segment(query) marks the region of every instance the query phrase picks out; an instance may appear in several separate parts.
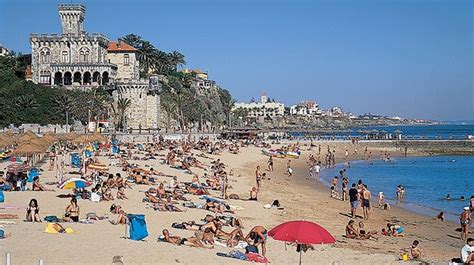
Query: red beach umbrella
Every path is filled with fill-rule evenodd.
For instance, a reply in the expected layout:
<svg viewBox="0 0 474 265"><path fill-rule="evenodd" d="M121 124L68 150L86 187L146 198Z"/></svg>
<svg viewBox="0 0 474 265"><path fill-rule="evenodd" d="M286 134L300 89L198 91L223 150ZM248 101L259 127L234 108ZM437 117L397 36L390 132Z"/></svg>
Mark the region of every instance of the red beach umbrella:
<svg viewBox="0 0 474 265"><path fill-rule="evenodd" d="M336 242L335 238L325 229L319 225L313 222L305 221L299 220L301 221L291 221L283 223L270 230L267 234L276 240L295 243L298 244L331 244ZM302 250L300 250L300 259L299 263L301 264L301 254Z"/></svg>

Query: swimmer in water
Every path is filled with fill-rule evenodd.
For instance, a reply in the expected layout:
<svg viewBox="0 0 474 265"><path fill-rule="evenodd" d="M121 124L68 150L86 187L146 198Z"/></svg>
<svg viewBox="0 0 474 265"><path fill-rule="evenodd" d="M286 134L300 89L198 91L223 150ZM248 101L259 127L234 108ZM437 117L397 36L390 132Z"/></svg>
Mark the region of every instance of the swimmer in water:
<svg viewBox="0 0 474 265"><path fill-rule="evenodd" d="M445 198L443 199L447 200L451 200L450 195L451 194L447 194Z"/></svg>

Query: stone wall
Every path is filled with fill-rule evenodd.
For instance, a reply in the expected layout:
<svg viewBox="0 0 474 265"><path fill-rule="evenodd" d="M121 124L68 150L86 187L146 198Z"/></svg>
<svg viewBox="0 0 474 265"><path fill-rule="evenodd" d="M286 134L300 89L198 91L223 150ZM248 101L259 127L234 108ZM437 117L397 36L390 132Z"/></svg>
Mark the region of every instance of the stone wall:
<svg viewBox="0 0 474 265"><path fill-rule="evenodd" d="M128 79L135 80L139 79L138 64L139 62L137 61L135 53L115 52L109 52L107 56L109 62L114 64L118 67L116 79ZM129 64L125 65L124 57L126 53L129 57Z"/></svg>
<svg viewBox="0 0 474 265"><path fill-rule="evenodd" d="M155 94L150 94L146 96L147 111L146 114L146 127L149 128L157 128L159 127L160 107L160 96Z"/></svg>

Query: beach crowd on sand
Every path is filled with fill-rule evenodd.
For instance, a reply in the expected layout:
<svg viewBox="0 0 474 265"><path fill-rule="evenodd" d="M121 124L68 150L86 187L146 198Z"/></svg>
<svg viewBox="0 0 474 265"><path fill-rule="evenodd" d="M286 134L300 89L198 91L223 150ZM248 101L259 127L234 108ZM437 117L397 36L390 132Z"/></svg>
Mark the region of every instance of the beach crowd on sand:
<svg viewBox="0 0 474 265"><path fill-rule="evenodd" d="M131 213L141 210L154 211L162 216L167 215L175 220L160 228L160 234L156 236L158 242L179 247L186 246L207 250L219 248L218 256L264 263L269 262L268 238L269 224L252 221L250 226L238 213L243 210L242 203L247 207L256 207L265 188L263 183L271 180L273 175L283 174L274 172L277 158L269 156L265 167L258 164L255 168L255 182L245 183L247 192L235 188L240 177L233 168L223 162L220 157L225 153L239 159L242 149L249 147L270 148L269 144L261 140L222 140L212 141L207 138L189 139L178 141L158 137L149 143L120 142L115 139L78 144L67 142L57 142L52 147L46 163L42 164L31 179L26 172L9 172L5 170L0 178L0 188L6 203L0 203L0 238L10 240L16 234L7 232L11 226L16 224L16 220L23 220L27 223L45 223L44 234L74 234L79 232L69 226L73 224L92 225L99 222L106 222L111 227L127 227L139 217ZM382 237L404 237L405 229L401 224L388 223L380 231L366 228L366 221L372 219L372 209L375 199L362 179L351 184L345 170L341 170L339 175L333 178L329 197L349 203L350 209L349 220L342 234L345 239L378 241ZM321 145L311 144L308 149L309 178L318 181L323 167L334 167L336 163L336 151L328 145L325 154ZM471 214L474 210L474 196L461 216L461 239L467 243L462 249L460 258L466 263L474 261L474 240L468 237L471 220ZM411 246L400 251L400 259L425 260L419 240L414 240ZM9 194L28 190L28 205L19 205L14 201L8 200ZM306 145L291 142L286 145L272 144L285 152L301 153ZM294 173L292 158L284 158L285 173L291 181ZM38 199L32 192L53 193L59 203ZM378 193L377 206L385 212L392 208L384 199L383 193ZM360 155L355 147L350 153L348 148L342 153L346 166L350 167L349 155ZM279 199L264 205L265 209L282 209ZM178 216L191 211L199 218L184 220ZM405 189L401 185L397 188L397 199L403 200ZM371 151L366 148L361 154L367 160L374 159ZM80 154L78 164L65 162L74 154ZM385 150L381 155L381 159L389 161L391 154ZM304 251L311 250L314 246L304 245ZM119 265L122 258L118 256L113 259ZM363 216L356 214L361 204ZM64 194L69 184L73 185L70 191ZM43 211L44 205L48 206L47 216ZM49 175L48 181L43 180L43 175ZM105 207L108 212L99 212ZM124 230L116 228L114 233ZM17 213L24 210L24 215Z"/></svg>
<svg viewBox="0 0 474 265"><path fill-rule="evenodd" d="M339 171L339 175L334 177L331 182L330 193L330 197L336 199L343 201L348 201L350 205L350 219L345 229L345 237L349 239L368 240L373 240L378 241L379 236L404 237L405 230L403 226L397 224L387 223L386 226L379 231L375 230L368 231L365 226L362 220L357 225L355 219L360 217L364 220L369 220L371 212L373 199L367 185L360 179L349 186L349 179L346 173L346 169L351 167L350 161L347 160L349 155L349 150L345 148L343 157L345 168ZM468 237L470 232L469 229L472 222L471 216L474 211L474 194L469 199L469 206L465 206L459 217L460 225L460 240L466 241L466 245L461 249L461 262L468 264L474 262L474 239ZM326 154L321 153L321 144L318 144L316 155L310 154L307 163L309 167L309 179L320 180L320 174L322 166L329 168L336 166L335 158L336 154L336 149L331 150L328 144ZM419 246L420 242L418 240L414 240L411 246L401 255L403 260L411 259L416 260L422 260L422 252ZM388 211L392 208L389 203L385 201L384 193L379 191L377 199L377 208ZM396 187L396 196L397 204L401 203L404 199L405 195L405 189L402 184ZM391 159L390 153L386 151L380 151L380 160L390 163ZM372 153L366 146L363 155L363 159L368 161L373 160ZM440 212L434 219L445 222L444 212ZM361 205L363 216L357 216L357 210L359 205ZM354 156L358 154L358 150L356 146L353 151ZM404 152L404 156L408 155L406 146ZM320 157L324 157L324 164L323 164ZM316 146L311 143L311 148ZM450 199L448 194L446 199ZM464 200L463 196L460 200Z"/></svg>

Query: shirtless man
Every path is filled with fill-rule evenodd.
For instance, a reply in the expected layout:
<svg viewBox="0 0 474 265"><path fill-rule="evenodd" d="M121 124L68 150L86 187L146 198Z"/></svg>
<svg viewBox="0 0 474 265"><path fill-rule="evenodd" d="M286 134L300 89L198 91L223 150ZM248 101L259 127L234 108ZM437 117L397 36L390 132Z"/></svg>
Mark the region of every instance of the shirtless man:
<svg viewBox="0 0 474 265"><path fill-rule="evenodd" d="M239 228L234 229L232 232L228 233L223 231L222 229L222 225L220 222L216 224L216 232L215 234L217 238L219 238L227 240L227 245L231 247L232 247L238 244L239 240L244 239L243 233L241 229Z"/></svg>
<svg viewBox="0 0 474 265"><path fill-rule="evenodd" d="M245 238L245 242L246 241L251 245L255 245L253 246L258 247L258 245L261 245L262 249L262 256L264 256L265 258L266 252L266 242L268 235L267 229L262 226L256 226L254 227L253 227Z"/></svg>
<svg viewBox="0 0 474 265"><path fill-rule="evenodd" d="M363 185L362 194L362 205L363 209L364 219L367 220L369 219L370 209L371 192L367 189L367 185Z"/></svg>
<svg viewBox="0 0 474 265"><path fill-rule="evenodd" d="M470 208L468 207L464 207L464 211L462 212L460 216L461 232L461 240L463 240L463 241L467 239L469 232L469 228L471 221L471 217Z"/></svg>

